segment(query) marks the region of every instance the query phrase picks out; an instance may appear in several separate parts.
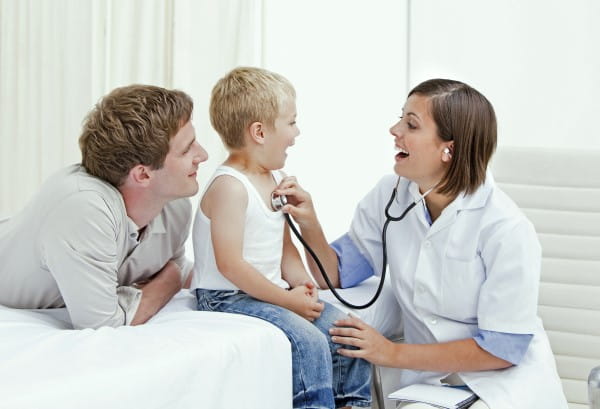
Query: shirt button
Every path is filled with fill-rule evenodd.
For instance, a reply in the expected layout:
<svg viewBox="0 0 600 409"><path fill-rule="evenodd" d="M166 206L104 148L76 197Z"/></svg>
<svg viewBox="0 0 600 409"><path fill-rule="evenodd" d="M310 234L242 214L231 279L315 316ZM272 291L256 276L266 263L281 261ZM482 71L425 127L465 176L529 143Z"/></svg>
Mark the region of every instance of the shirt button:
<svg viewBox="0 0 600 409"><path fill-rule="evenodd" d="M432 325L436 325L437 324L437 320L436 318L432 318L431 317L430 322Z"/></svg>
<svg viewBox="0 0 600 409"><path fill-rule="evenodd" d="M423 244L425 248L430 248L431 246L431 242L427 240L427 242L426 240Z"/></svg>

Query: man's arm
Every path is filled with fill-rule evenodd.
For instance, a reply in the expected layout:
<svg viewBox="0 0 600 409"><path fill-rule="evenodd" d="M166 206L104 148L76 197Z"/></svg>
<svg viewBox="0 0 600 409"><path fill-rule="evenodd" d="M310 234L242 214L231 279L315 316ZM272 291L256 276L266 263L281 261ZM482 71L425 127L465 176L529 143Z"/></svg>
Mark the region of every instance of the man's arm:
<svg viewBox="0 0 600 409"><path fill-rule="evenodd" d="M142 296L138 308L130 325L139 325L145 323L152 317L182 288L180 268L174 261L169 261L162 270L157 273L148 283L138 286L142 291Z"/></svg>
<svg viewBox="0 0 600 409"><path fill-rule="evenodd" d="M102 326L110 326L115 327L129 324L134 317L141 299L141 291L130 287L119 287L117 275L121 249L119 243L122 227L118 218L107 205L103 197L92 191L84 191L71 196L49 215L40 230L40 241L43 257L43 263L55 280L62 298L69 313L74 328L98 328Z"/></svg>

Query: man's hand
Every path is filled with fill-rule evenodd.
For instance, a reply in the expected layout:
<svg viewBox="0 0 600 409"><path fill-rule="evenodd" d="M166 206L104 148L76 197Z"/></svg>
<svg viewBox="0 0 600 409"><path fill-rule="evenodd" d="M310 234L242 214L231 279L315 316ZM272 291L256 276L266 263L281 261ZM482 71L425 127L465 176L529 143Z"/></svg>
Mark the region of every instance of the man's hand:
<svg viewBox="0 0 600 409"><path fill-rule="evenodd" d="M137 325L145 323L161 309L182 287L180 269L178 265L173 261L169 261L155 276L146 282L137 283L137 288L142 289L142 297L140 303L133 320L131 321L131 325Z"/></svg>
<svg viewBox="0 0 600 409"><path fill-rule="evenodd" d="M285 307L311 322L319 317L324 308L324 304L316 301L313 297L312 292L314 291L303 285L296 287L289 291L288 299Z"/></svg>

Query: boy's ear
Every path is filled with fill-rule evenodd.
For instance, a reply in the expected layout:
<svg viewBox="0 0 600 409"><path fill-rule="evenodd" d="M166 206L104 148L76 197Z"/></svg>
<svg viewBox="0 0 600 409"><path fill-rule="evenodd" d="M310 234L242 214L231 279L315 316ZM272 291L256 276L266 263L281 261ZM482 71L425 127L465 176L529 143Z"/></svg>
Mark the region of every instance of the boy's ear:
<svg viewBox="0 0 600 409"><path fill-rule="evenodd" d="M249 127L249 135L252 141L253 141L259 144L263 144L264 142L264 125L260 122L253 122Z"/></svg>

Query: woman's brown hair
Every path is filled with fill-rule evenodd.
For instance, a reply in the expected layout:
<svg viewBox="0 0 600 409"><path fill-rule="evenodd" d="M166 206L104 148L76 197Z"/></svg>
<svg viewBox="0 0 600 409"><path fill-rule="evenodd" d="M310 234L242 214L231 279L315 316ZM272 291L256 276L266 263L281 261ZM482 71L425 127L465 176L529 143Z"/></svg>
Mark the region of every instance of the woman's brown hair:
<svg viewBox="0 0 600 409"><path fill-rule="evenodd" d="M429 101L430 112L438 129L438 135L443 141L454 141L449 169L440 183L439 192L447 195L455 196L462 192L472 193L485 181L487 166L497 144L497 124L494 109L486 97L470 86L461 82L447 79L431 79L420 84L411 90L408 96L415 94L427 97Z"/></svg>

